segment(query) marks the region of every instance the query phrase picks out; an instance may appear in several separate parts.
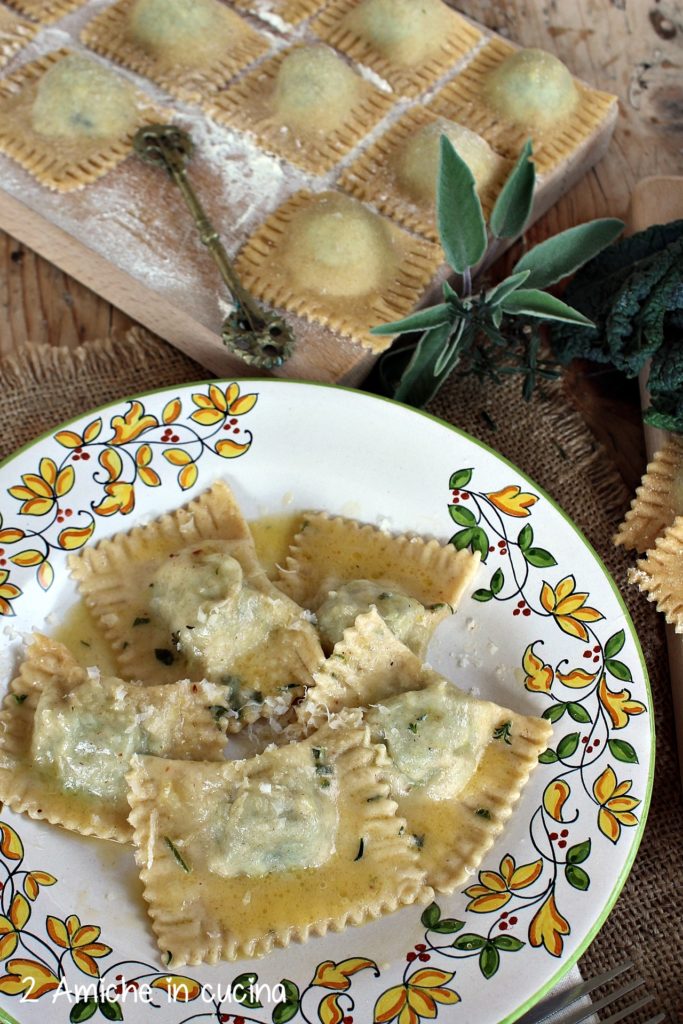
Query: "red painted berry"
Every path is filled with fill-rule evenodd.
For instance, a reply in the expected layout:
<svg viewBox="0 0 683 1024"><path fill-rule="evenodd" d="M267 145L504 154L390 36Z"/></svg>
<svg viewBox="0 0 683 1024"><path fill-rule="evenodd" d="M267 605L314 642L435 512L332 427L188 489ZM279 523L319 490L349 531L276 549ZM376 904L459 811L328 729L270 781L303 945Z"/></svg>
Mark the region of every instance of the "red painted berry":
<svg viewBox="0 0 683 1024"><path fill-rule="evenodd" d="M171 437L171 442L176 443L180 441L179 435L175 434L174 433Z"/></svg>
<svg viewBox="0 0 683 1024"><path fill-rule="evenodd" d="M501 555L505 555L509 552L508 551L507 547L503 547L500 551Z"/></svg>
<svg viewBox="0 0 683 1024"><path fill-rule="evenodd" d="M0 548L0 556L4 555L5 554L5 550L4 548Z"/></svg>
<svg viewBox="0 0 683 1024"><path fill-rule="evenodd" d="M422 962L428 962L430 959L430 955L426 953L420 953L419 956L419 960Z"/></svg>
<svg viewBox="0 0 683 1024"><path fill-rule="evenodd" d="M600 741L601 742L599 738L597 738L593 740L593 745L594 747L598 747L600 745Z"/></svg>
<svg viewBox="0 0 683 1024"><path fill-rule="evenodd" d="M83 449L81 446L77 446L74 450L75 453L80 454L82 453Z"/></svg>
<svg viewBox="0 0 683 1024"><path fill-rule="evenodd" d="M235 426L238 422L238 419L236 418L232 418L230 421L231 425Z"/></svg>
<svg viewBox="0 0 683 1024"><path fill-rule="evenodd" d="M452 492L452 496L455 497L459 495L460 491L457 489L453 489Z"/></svg>
<svg viewBox="0 0 683 1024"><path fill-rule="evenodd" d="M514 610L513 608L513 614L514 616L518 616L520 614L520 610L519 608L515 608Z"/></svg>
<svg viewBox="0 0 683 1024"><path fill-rule="evenodd" d="M558 842L558 846L560 849L564 849L567 845L566 840L561 840Z"/></svg>
<svg viewBox="0 0 683 1024"><path fill-rule="evenodd" d="M563 829L562 831L561 829L560 835L563 839L568 837L569 833L567 829Z"/></svg>
<svg viewBox="0 0 683 1024"><path fill-rule="evenodd" d="M593 648L593 652L599 654L600 652L600 647L599 645L595 645Z"/></svg>
<svg viewBox="0 0 683 1024"><path fill-rule="evenodd" d="M503 921L501 921L498 927L502 930L507 930L508 926L507 922Z"/></svg>
<svg viewBox="0 0 683 1024"><path fill-rule="evenodd" d="M494 552L495 548L493 546L489 546L489 552Z"/></svg>
<svg viewBox="0 0 683 1024"><path fill-rule="evenodd" d="M587 744L588 742L588 737L582 737L581 741L583 744Z"/></svg>
<svg viewBox="0 0 683 1024"><path fill-rule="evenodd" d="M349 1015L343 1018L343 1024L353 1024L353 1017Z"/></svg>
<svg viewBox="0 0 683 1024"><path fill-rule="evenodd" d="M454 497L453 499L453 503L454 505L459 503L459 499L458 497Z"/></svg>
<svg viewBox="0 0 683 1024"><path fill-rule="evenodd" d="M526 608L525 608L522 613L523 615L527 617L531 615L531 613L530 609Z"/></svg>
<svg viewBox="0 0 683 1024"><path fill-rule="evenodd" d="M424 952L427 948L427 947L424 943L420 943L415 945L415 950L419 952Z"/></svg>
<svg viewBox="0 0 683 1024"><path fill-rule="evenodd" d="M81 457L84 461L86 461L90 459L90 455L88 452L84 452Z"/></svg>
<svg viewBox="0 0 683 1024"><path fill-rule="evenodd" d="M522 608L524 608L526 603L524 600L522 600L518 602L517 607L521 609Z"/></svg>
<svg viewBox="0 0 683 1024"><path fill-rule="evenodd" d="M238 434L241 432L240 429L241 428L236 427L233 431L234 434Z"/></svg>
<svg viewBox="0 0 683 1024"><path fill-rule="evenodd" d="M593 751L593 747L592 745L588 745L586 748L586 752L590 755Z"/></svg>
<svg viewBox="0 0 683 1024"><path fill-rule="evenodd" d="M64 515L65 513L66 517L70 517L73 515L73 511L71 508L67 508L69 509L66 509Z"/></svg>
<svg viewBox="0 0 683 1024"><path fill-rule="evenodd" d="M509 912L505 911L500 915L503 920L507 919L509 915Z"/></svg>
<svg viewBox="0 0 683 1024"><path fill-rule="evenodd" d="M596 663L600 661L599 656L594 656L593 658L593 662Z"/></svg>
<svg viewBox="0 0 683 1024"><path fill-rule="evenodd" d="M466 492L462 494L463 501L464 500L469 500L470 496L469 493Z"/></svg>
<svg viewBox="0 0 683 1024"><path fill-rule="evenodd" d="M4 559L0 559L0 564L1 566L5 566L7 563L6 564L6 559L2 558Z"/></svg>
<svg viewBox="0 0 683 1024"><path fill-rule="evenodd" d="M590 650L587 650L583 652L583 657L586 658L586 659L591 657L591 654Z"/></svg>
<svg viewBox="0 0 683 1024"><path fill-rule="evenodd" d="M558 839L558 834L554 832L549 834L549 838L552 843Z"/></svg>
<svg viewBox="0 0 683 1024"><path fill-rule="evenodd" d="M408 962L412 962L417 958L417 954L416 954L412 951L407 954L406 959Z"/></svg>
<svg viewBox="0 0 683 1024"><path fill-rule="evenodd" d="M498 546L501 548L506 546L506 544L505 540L502 540L502 539L498 541Z"/></svg>
<svg viewBox="0 0 683 1024"><path fill-rule="evenodd" d="M516 925L518 920L516 916L510 917L509 924L512 926Z"/></svg>
<svg viewBox="0 0 683 1024"><path fill-rule="evenodd" d="M238 1016L234 1017L234 1024L245 1024L245 1019L241 1016Z"/></svg>

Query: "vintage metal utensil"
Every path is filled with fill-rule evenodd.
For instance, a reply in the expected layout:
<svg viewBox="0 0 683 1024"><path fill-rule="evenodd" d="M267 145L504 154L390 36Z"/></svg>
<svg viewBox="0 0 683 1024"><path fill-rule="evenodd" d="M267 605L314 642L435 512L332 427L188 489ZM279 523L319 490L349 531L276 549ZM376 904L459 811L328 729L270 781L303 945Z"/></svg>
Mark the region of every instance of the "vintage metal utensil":
<svg viewBox="0 0 683 1024"><path fill-rule="evenodd" d="M189 134L176 125L146 125L136 133L133 142L135 151L146 162L165 169L180 190L198 229L202 243L208 248L229 291L235 306L222 325L221 336L225 345L246 362L261 369L273 369L283 364L291 356L295 341L291 328L280 316L263 308L241 283L216 230L210 221L188 177L186 166L193 154L194 146Z"/></svg>

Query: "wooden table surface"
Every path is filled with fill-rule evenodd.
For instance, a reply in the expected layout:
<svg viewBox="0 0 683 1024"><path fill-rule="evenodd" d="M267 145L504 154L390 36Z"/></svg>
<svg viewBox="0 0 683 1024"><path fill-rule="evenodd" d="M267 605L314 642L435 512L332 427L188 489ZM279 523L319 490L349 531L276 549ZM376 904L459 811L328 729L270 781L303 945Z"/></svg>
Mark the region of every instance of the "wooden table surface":
<svg viewBox="0 0 683 1024"><path fill-rule="evenodd" d="M618 94L621 115L607 156L528 233L532 243L571 225L599 216L625 214L631 189L638 180L649 175L681 173L683 161L683 0L461 0L458 6L469 15L526 46L539 46L557 54L575 73L597 87ZM0 231L0 304L6 313L0 319L0 357L18 349L26 340L74 347L91 338L103 337L134 323L126 315ZM573 390L584 414L616 456L626 483L635 485L642 471L642 435L639 419L637 392L615 376L580 367L571 370Z"/></svg>

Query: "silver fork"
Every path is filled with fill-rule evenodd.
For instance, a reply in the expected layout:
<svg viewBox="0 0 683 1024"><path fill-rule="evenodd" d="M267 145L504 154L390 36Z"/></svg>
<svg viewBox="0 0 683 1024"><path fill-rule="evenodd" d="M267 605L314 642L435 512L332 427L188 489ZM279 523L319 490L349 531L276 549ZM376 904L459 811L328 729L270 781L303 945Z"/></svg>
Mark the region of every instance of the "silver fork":
<svg viewBox="0 0 683 1024"><path fill-rule="evenodd" d="M545 1000L517 1020L516 1024L540 1024L552 1015L570 1007L576 1001L634 967L633 961L628 961L607 972L579 984L564 992ZM642 977L636 976L613 992L586 1007L579 1007L563 1018L561 1024L579 1024L603 1009L610 1006L645 983ZM617 1011L607 1018L602 1018L599 1024L616 1024L652 1001L655 996L645 995L629 1005ZM660 1024L667 1019L663 1012L648 1019L644 1024Z"/></svg>

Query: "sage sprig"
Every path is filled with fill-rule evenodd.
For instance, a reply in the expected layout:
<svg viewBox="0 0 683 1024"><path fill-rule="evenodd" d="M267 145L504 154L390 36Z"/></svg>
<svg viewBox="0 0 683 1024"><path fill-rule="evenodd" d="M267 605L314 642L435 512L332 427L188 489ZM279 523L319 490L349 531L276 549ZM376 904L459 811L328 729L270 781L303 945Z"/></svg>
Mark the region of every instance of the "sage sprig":
<svg viewBox="0 0 683 1024"><path fill-rule="evenodd" d="M381 336L423 332L414 344L388 352L382 359L382 373L389 378L397 361L404 365L393 391L394 398L421 407L429 401L455 369L497 381L506 373L522 374L524 397L529 397L537 380L558 376L552 359L540 358L540 323L554 320L590 328L593 321L544 289L575 271L611 243L623 230L623 221L612 218L599 219L563 231L524 253L507 278L488 290L482 286L477 270L490 244L520 236L528 222L533 203L536 180L531 141L525 144L495 203L487 227L473 174L448 137L442 134L437 189L436 214L439 237L449 266L462 282L459 293L446 281L443 286L443 302L416 312L399 321L374 327L371 333Z"/></svg>

